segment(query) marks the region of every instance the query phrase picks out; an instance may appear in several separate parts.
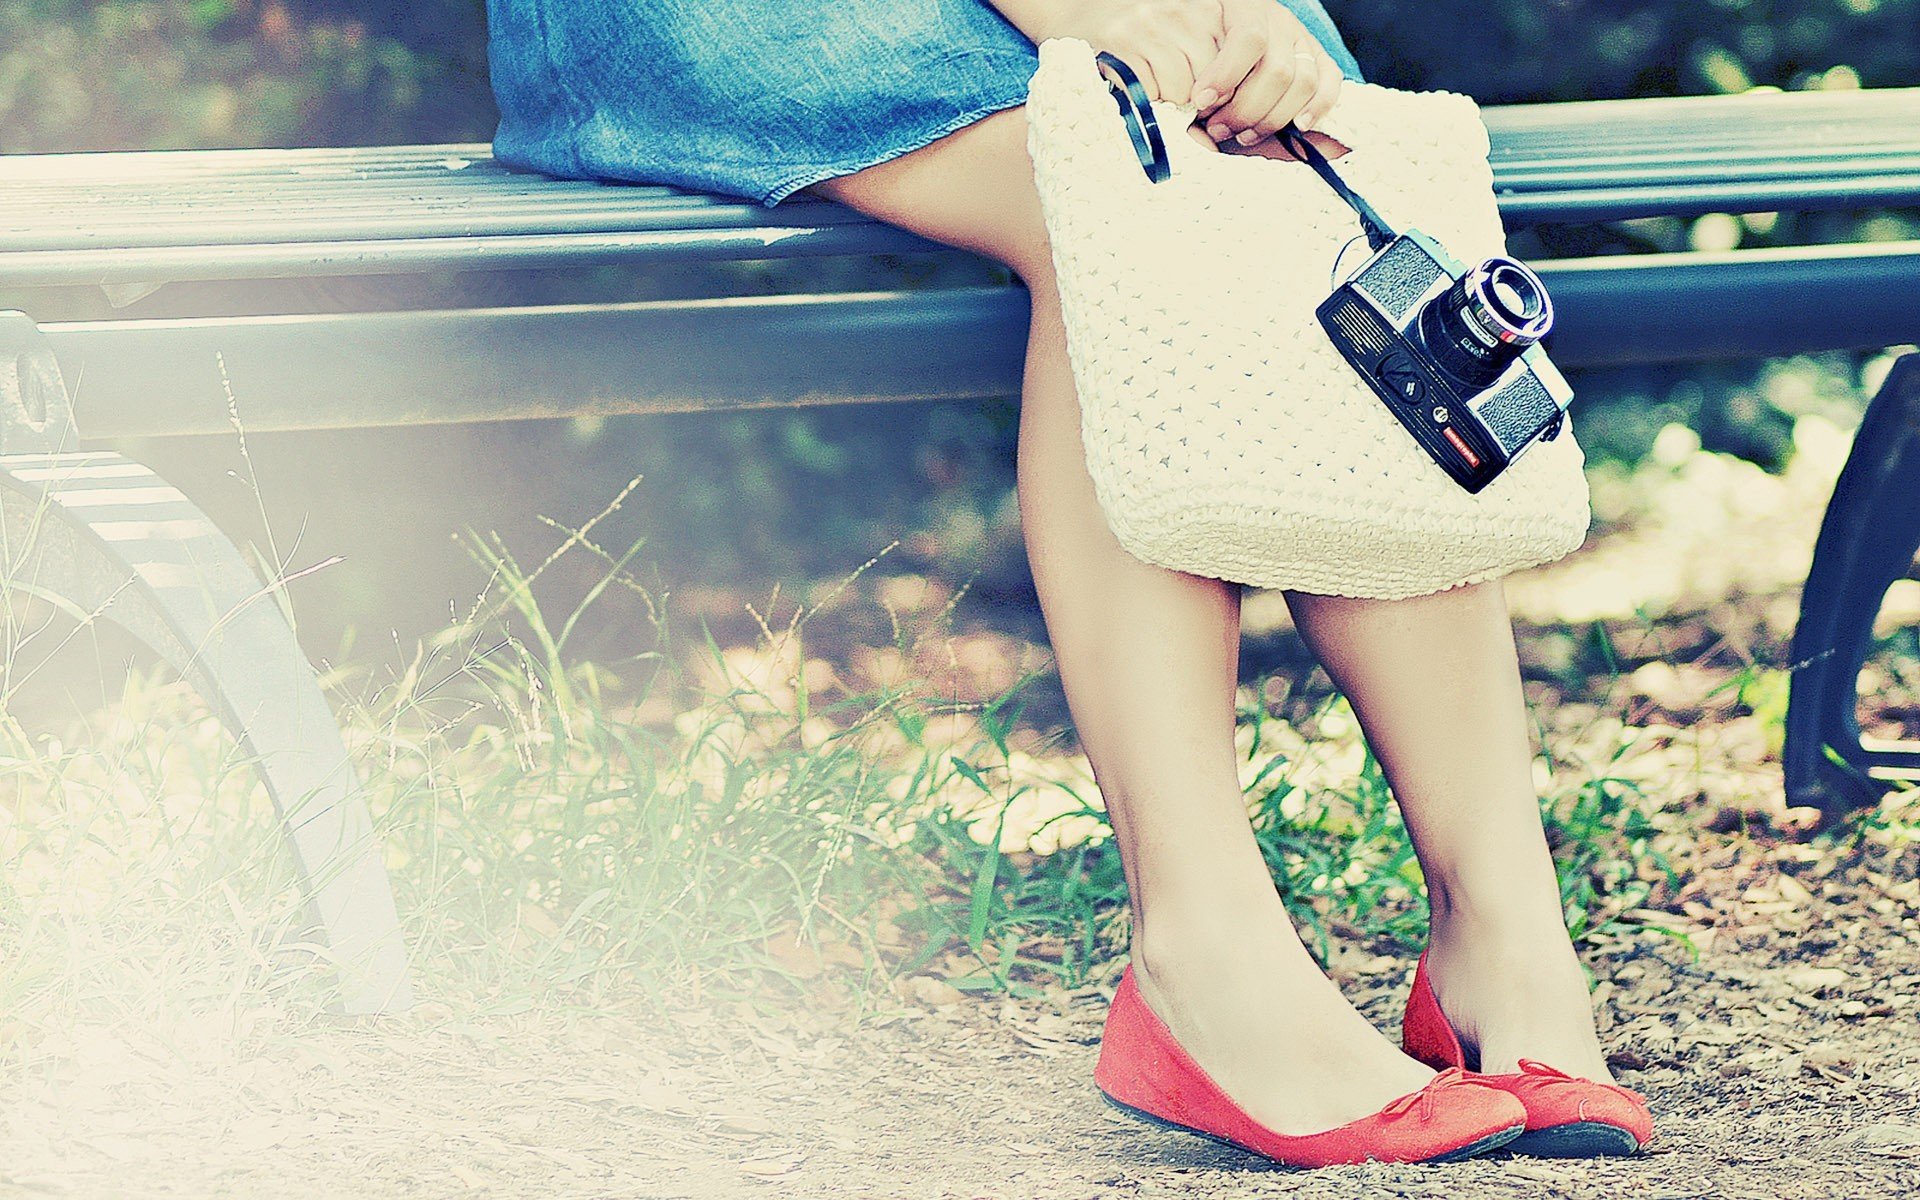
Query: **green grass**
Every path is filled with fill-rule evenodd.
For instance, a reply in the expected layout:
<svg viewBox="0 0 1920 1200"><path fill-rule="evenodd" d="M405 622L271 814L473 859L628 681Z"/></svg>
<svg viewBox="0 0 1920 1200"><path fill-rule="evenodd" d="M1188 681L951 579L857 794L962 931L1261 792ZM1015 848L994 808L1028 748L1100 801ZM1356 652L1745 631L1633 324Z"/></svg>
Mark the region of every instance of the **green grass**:
<svg viewBox="0 0 1920 1200"><path fill-rule="evenodd" d="M1124 877L1094 787L1021 723L1031 689L1056 684L1032 673L987 704L954 704L913 679L861 693L804 684L808 620L832 594L745 649L682 635L632 568L639 546L617 556L595 545L592 521L530 570L489 537L466 539L493 582L466 618L392 662L327 678L376 814L422 993L474 1015L563 1010L672 1010L791 993L838 993L852 1009L878 1001L891 974L934 970L964 989L1019 989L1077 981L1125 943ZM156 671L135 671L116 705L55 737L0 722L8 792L0 855L0 1058L30 1056L31 1030L138 1013L198 1013L228 1029L317 1014L330 986L322 955L301 939L300 900L264 797L245 762L193 694ZM1425 939L1420 877L1382 772L1337 693L1296 728L1249 698L1241 708L1248 813L1277 886L1317 951L1344 937ZM1671 876L1668 849L1685 836L1683 780L1658 785L1628 760L1635 732L1615 719L1578 760L1549 756L1541 803L1575 936L1604 933ZM623 661L586 662L570 651L592 605L613 588L644 595L655 618ZM563 554L596 555L605 575L576 608L549 615L536 600L541 575ZM953 604L911 629L894 620L894 648L906 657L944 632ZM1777 721L1780 682L1757 669L1737 682L1755 712ZM680 699L701 660L714 683Z"/></svg>

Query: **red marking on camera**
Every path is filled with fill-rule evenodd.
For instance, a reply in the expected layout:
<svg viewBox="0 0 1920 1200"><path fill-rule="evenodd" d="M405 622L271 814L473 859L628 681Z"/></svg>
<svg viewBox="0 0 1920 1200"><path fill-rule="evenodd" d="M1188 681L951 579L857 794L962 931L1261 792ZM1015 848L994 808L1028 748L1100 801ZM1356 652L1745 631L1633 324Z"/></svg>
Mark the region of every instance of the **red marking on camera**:
<svg viewBox="0 0 1920 1200"><path fill-rule="evenodd" d="M1460 453L1467 460L1469 467L1478 467L1481 463L1481 458L1473 452L1456 430L1450 427L1445 427L1442 431L1443 435Z"/></svg>

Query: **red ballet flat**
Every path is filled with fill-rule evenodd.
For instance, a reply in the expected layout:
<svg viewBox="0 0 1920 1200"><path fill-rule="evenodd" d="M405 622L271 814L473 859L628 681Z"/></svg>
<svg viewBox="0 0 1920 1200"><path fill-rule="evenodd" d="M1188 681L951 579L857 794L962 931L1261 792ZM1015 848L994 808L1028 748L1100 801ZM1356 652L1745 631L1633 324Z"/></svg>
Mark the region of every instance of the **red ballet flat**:
<svg viewBox="0 0 1920 1200"><path fill-rule="evenodd" d="M1396 1099L1376 1113L1324 1132L1299 1136L1279 1133L1255 1121L1186 1053L1140 994L1130 966L1124 973L1107 1016L1095 1076L1096 1086L1114 1107L1152 1123L1199 1134L1262 1155L1286 1166L1311 1167L1372 1161L1397 1163L1453 1161L1486 1152L1518 1136L1526 1126L1522 1103L1503 1090L1480 1083L1464 1070L1444 1070L1419 1090Z"/></svg>
<svg viewBox="0 0 1920 1200"><path fill-rule="evenodd" d="M1523 1058L1518 1072L1491 1074L1474 1072L1473 1076L1510 1094L1520 1101L1526 1110L1526 1131L1505 1147L1511 1151L1546 1157L1590 1157L1631 1155L1644 1149L1654 1136L1652 1114L1644 1097L1628 1087L1569 1075L1545 1063ZM1469 1067L1467 1052L1433 992L1424 953L1418 962L1403 1024L1403 1047L1409 1055L1437 1068Z"/></svg>

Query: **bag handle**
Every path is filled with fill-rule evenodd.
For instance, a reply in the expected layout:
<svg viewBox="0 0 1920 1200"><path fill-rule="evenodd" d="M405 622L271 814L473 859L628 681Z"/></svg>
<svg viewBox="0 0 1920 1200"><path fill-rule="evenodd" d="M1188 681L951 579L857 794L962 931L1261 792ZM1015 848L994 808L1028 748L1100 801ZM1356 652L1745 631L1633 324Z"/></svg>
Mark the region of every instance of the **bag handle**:
<svg viewBox="0 0 1920 1200"><path fill-rule="evenodd" d="M1143 170L1154 184L1165 181L1172 173L1165 138L1143 84L1129 65L1121 58L1104 49L1096 54L1096 64L1106 78ZM1319 151L1290 120L1278 133L1289 152L1306 163L1356 212L1371 247L1379 251L1399 235L1364 198L1353 190Z"/></svg>
<svg viewBox="0 0 1920 1200"><path fill-rule="evenodd" d="M1096 53L1096 66L1108 79L1110 94L1114 97L1141 164L1152 182L1159 183L1170 177L1171 169L1164 137L1146 91L1138 76L1124 60L1108 51L1102 50Z"/></svg>

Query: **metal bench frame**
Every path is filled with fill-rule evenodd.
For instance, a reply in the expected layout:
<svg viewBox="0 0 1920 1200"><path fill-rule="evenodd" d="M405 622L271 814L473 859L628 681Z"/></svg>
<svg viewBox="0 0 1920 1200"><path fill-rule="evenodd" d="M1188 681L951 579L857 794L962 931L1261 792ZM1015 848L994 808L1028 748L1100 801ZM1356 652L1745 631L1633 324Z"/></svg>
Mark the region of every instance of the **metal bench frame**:
<svg viewBox="0 0 1920 1200"><path fill-rule="evenodd" d="M80 431L93 438L228 431L227 385L248 397L248 428L265 431L1018 394L1027 313L1025 291L1015 286L606 304L35 322L16 312L0 320L0 579L84 618L114 621L135 633L198 688L260 769L289 838L319 932L341 967L340 1008L361 1013L405 1007L410 996L403 940L368 812L333 718L277 606L228 539L181 494L124 456L81 448ZM959 253L823 200L797 197L775 209L661 187L609 186L517 175L492 162L484 145L339 150L154 152L0 158L0 287L100 287L119 306L173 283L531 269L933 250ZM1520 106L1487 109L1497 188L1508 224L1920 203L1920 89ZM1554 355L1566 365L1672 361L1904 344L1920 336L1920 242L1542 262L1562 315ZM1796 631L1784 774L1789 801L1837 814L1875 801L1893 779L1920 778L1920 744L1862 743L1855 713L1857 681L1883 594L1920 551L1920 365L1908 356L1871 403L1822 525ZM85 381L71 398L62 377Z"/></svg>

